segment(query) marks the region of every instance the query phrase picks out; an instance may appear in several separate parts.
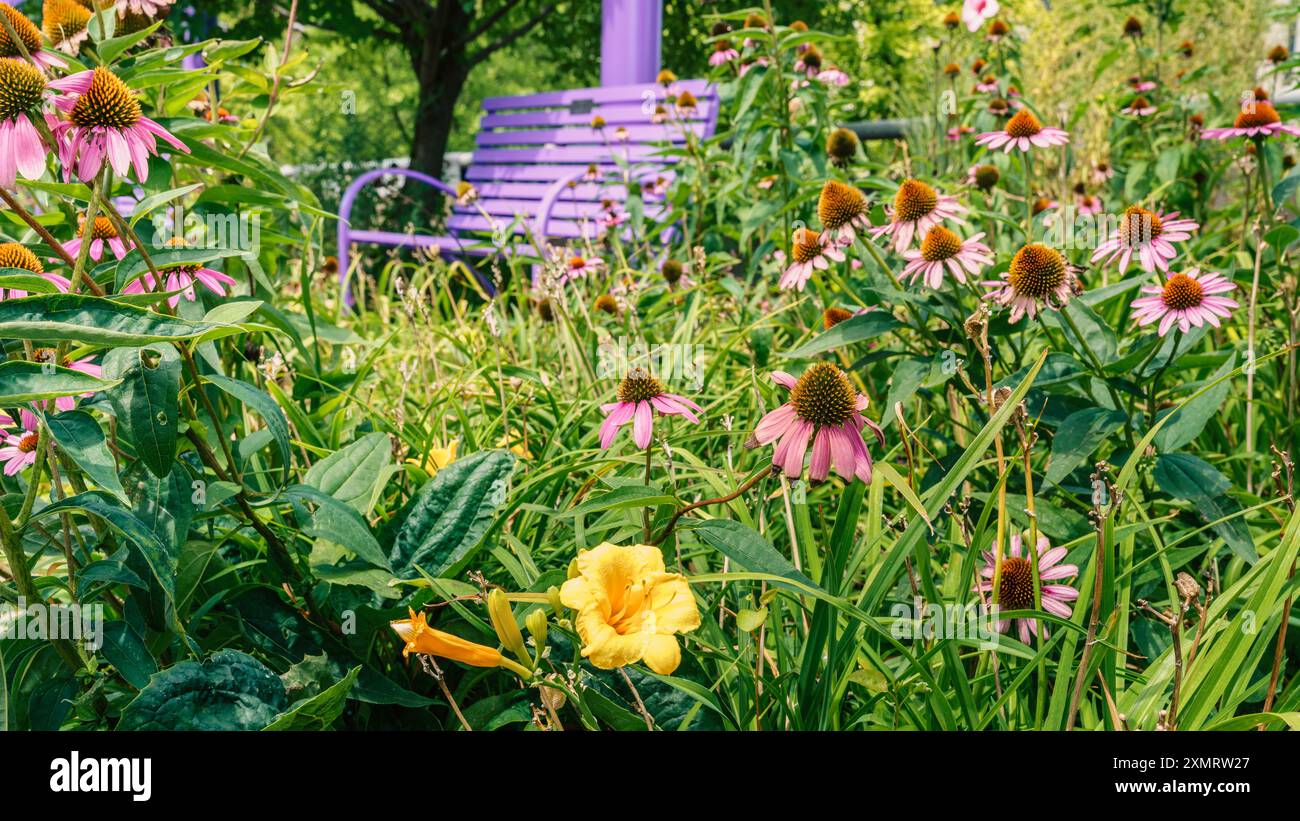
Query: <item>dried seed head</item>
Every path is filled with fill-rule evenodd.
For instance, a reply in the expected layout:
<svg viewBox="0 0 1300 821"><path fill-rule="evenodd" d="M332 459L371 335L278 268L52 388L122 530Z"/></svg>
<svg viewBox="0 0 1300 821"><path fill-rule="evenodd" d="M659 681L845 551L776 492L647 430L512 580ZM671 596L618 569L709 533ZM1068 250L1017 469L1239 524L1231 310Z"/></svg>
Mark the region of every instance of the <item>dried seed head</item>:
<svg viewBox="0 0 1300 821"><path fill-rule="evenodd" d="M1201 587L1193 577L1185 572L1180 572L1176 575L1175 582L1175 586L1184 603L1199 599L1202 591Z"/></svg>

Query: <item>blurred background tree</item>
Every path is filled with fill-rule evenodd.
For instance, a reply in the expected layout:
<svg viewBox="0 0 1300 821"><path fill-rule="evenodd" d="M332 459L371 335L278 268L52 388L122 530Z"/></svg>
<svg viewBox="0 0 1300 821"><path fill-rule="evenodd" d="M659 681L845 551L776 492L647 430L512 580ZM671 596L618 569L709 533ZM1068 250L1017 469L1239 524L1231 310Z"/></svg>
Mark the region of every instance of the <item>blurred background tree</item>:
<svg viewBox="0 0 1300 821"><path fill-rule="evenodd" d="M321 66L315 92L290 102L285 117L277 118L270 131L273 154L300 165L371 162L407 156L412 167L440 177L444 153L472 149L483 97L599 85L601 8L597 0L298 0L296 47L307 49L312 63ZM915 34L935 12L931 0L884 0L865 3L785 0L773 4L778 22L802 20L814 28L843 36L832 58L847 68L867 71L873 82L863 88L861 116L893 114L893 92L910 77L908 55L917 48ZM706 75L709 49L705 43L715 14L744 6L712 0L664 0L663 63L682 77ZM224 36L282 40L289 10L288 3L211 0L198 5L216 13ZM433 67L426 66L435 41L449 54ZM274 151L275 144L294 146L291 151Z"/></svg>

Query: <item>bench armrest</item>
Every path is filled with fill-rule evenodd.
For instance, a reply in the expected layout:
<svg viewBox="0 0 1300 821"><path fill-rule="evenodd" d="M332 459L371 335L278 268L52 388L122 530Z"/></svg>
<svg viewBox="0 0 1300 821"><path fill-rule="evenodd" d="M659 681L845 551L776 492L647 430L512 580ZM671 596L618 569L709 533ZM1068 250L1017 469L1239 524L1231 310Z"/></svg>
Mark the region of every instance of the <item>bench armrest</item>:
<svg viewBox="0 0 1300 821"><path fill-rule="evenodd" d="M351 233L350 218L355 200L362 189L374 180L384 176L399 176L411 178L436 188L454 197L458 194L454 188L435 178L418 171L402 168L380 168L363 173L354 180L345 191L341 200L338 213L339 222L337 246L338 274L340 286L346 284L350 266L350 238ZM345 289L343 296L345 305L352 305L350 289Z"/></svg>
<svg viewBox="0 0 1300 821"><path fill-rule="evenodd" d="M539 243L546 243L547 231L554 206L560 195L569 185L585 176L587 172L586 167L574 171L555 180L545 192L539 205L537 218L534 228Z"/></svg>

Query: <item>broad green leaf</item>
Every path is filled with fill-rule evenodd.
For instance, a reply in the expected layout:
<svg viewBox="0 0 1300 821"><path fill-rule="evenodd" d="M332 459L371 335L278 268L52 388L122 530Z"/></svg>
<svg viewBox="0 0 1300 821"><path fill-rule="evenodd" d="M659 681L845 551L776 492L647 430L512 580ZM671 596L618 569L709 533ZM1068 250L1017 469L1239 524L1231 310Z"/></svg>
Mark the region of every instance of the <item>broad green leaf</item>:
<svg viewBox="0 0 1300 821"><path fill-rule="evenodd" d="M1208 422L1218 414L1231 386L1229 380L1224 380L1203 394L1194 398L1172 411L1154 440L1157 449L1163 453L1174 451L1194 441ZM1236 354L1234 351L1211 377L1210 381L1218 380L1233 371L1236 365Z"/></svg>
<svg viewBox="0 0 1300 821"><path fill-rule="evenodd" d="M174 469L164 477L158 477L144 463L138 462L123 474L123 481L135 515L147 527L168 547L170 553L181 555L196 508L195 489L184 470Z"/></svg>
<svg viewBox="0 0 1300 821"><path fill-rule="evenodd" d="M218 374L208 374L203 377L204 381L213 384L241 403L246 405L262 417L277 446L282 461L282 481L288 481L291 464L290 430L284 412L269 395L247 383Z"/></svg>
<svg viewBox="0 0 1300 821"><path fill-rule="evenodd" d="M392 471L392 446L387 434L376 432L366 435L313 464L305 474L304 482L365 515L370 512Z"/></svg>
<svg viewBox="0 0 1300 821"><path fill-rule="evenodd" d="M848 319L823 332L800 348L780 354L784 357L793 359L810 358L821 353L849 344L873 338L891 330L900 324L890 313L880 310L873 310Z"/></svg>
<svg viewBox="0 0 1300 821"><path fill-rule="evenodd" d="M96 38L101 40L97 47L97 53L104 64L110 64L120 55L155 32L162 25L163 21L159 20L138 31L113 37L112 27L108 27L108 39ZM111 13L102 14L106 21L111 18L115 20L115 14ZM92 37L94 33L94 24L101 15L95 15L92 19Z"/></svg>
<svg viewBox="0 0 1300 821"><path fill-rule="evenodd" d="M300 731L314 730L319 731L327 730L342 713L360 670L361 666L354 666L342 680L319 693L294 705L291 709L278 716L263 729L269 731L295 730Z"/></svg>
<svg viewBox="0 0 1300 821"><path fill-rule="evenodd" d="M0 288L9 291L22 291L31 294L55 294L60 293L58 286L49 279L22 269L10 268L0 268Z"/></svg>
<svg viewBox="0 0 1300 821"><path fill-rule="evenodd" d="M155 476L165 477L172 471L175 461L180 420L178 402L181 379L181 356L172 345L161 344L113 349L104 358L102 374L119 382L107 395L117 417L120 434L134 446L137 455Z"/></svg>
<svg viewBox="0 0 1300 821"><path fill-rule="evenodd" d="M205 661L183 661L153 675L137 697L123 709L118 730L260 730L273 721L288 705L283 683L273 672L255 658L238 651L224 650L213 654Z"/></svg>
<svg viewBox="0 0 1300 821"><path fill-rule="evenodd" d="M1086 345L1103 365L1115 360L1118 347L1117 337L1107 322L1100 317L1094 310L1078 300L1071 300L1062 310L1068 314L1068 319L1073 320L1083 337L1082 343ZM1059 328L1071 345L1079 344L1080 340L1075 337L1074 330L1065 319L1061 318L1057 312L1045 311L1042 315L1045 323L1053 327Z"/></svg>
<svg viewBox="0 0 1300 821"><path fill-rule="evenodd" d="M567 517L588 515L594 513L619 509L652 507L675 504L677 500L670 494L666 494L658 488L639 484L622 486L595 496L568 510L560 511L558 515Z"/></svg>
<svg viewBox="0 0 1300 821"><path fill-rule="evenodd" d="M1087 460L1096 448L1124 424L1124 413L1095 407L1074 412L1063 421L1052 440L1051 459L1044 477L1044 485L1058 484Z"/></svg>
<svg viewBox="0 0 1300 821"><path fill-rule="evenodd" d="M40 363L21 360L10 360L0 364L0 406L11 407L42 400L78 395L107 389L117 384L114 380L95 377L79 371L47 363Z"/></svg>
<svg viewBox="0 0 1300 821"><path fill-rule="evenodd" d="M507 484L515 466L515 456L508 451L490 450L464 457L443 468L422 486L408 507L390 553L391 566L402 579L418 576L417 565L430 576L453 575L475 551L499 507L505 501Z"/></svg>
<svg viewBox="0 0 1300 821"><path fill-rule="evenodd" d="M116 461L107 446L105 436L98 423L88 412L75 410L47 416L45 421L56 443L87 475L93 482L125 504L129 504L118 475Z"/></svg>
<svg viewBox="0 0 1300 821"><path fill-rule="evenodd" d="M285 489L283 496L292 501L309 502L315 506L310 523L304 530L307 535L329 540L354 553L362 559L378 567L389 569L388 559L364 520L357 511L318 489L307 485L293 485Z"/></svg>
<svg viewBox="0 0 1300 821"><path fill-rule="evenodd" d="M766 573L787 578L815 588L815 583L802 573L763 536L740 522L728 519L710 519L706 520L682 520L678 525L679 530L688 531L744 568L756 572Z"/></svg>
<svg viewBox="0 0 1300 821"><path fill-rule="evenodd" d="M0 337L45 342L68 341L107 347L147 344L192 339L212 331L220 330L221 326L187 320L161 314L105 298L70 294L57 294L24 297L0 302Z"/></svg>
<svg viewBox="0 0 1300 821"><path fill-rule="evenodd" d="M132 688L142 688L147 685L151 676L157 672L157 662L134 627L125 620L107 621L103 626L102 644L99 651L109 663L113 665Z"/></svg>
<svg viewBox="0 0 1300 821"><path fill-rule="evenodd" d="M157 580L169 598L173 596L177 557L175 553L127 508L104 491L92 491L83 492L51 504L33 513L33 519L42 519L67 511L80 511L100 518L134 545L140 552Z"/></svg>
<svg viewBox="0 0 1300 821"><path fill-rule="evenodd" d="M1191 502L1197 514L1208 522L1213 522L1241 509L1237 501L1226 494L1232 485L1229 479L1207 462L1196 456L1184 453L1163 453L1157 459L1152 474L1160 488L1171 496ZM1247 562L1252 564L1258 560L1258 554L1248 528L1242 518L1238 517L1214 525L1213 531L1222 538L1233 552Z"/></svg>
<svg viewBox="0 0 1300 821"><path fill-rule="evenodd" d="M200 183L183 186L156 193L146 197L135 204L128 222L129 226L133 227L142 219L158 207L182 198L197 189L204 186Z"/></svg>

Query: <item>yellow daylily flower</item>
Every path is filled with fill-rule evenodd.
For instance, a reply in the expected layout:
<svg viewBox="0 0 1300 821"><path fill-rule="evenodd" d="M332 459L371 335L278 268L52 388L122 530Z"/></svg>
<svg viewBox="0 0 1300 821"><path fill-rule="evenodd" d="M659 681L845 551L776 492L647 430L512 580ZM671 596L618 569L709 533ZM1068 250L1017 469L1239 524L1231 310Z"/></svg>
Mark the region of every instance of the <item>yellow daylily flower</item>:
<svg viewBox="0 0 1300 821"><path fill-rule="evenodd" d="M459 440L452 440L445 448L436 444L431 446L423 461L416 459L408 459L407 463L419 467L431 476L456 460Z"/></svg>
<svg viewBox="0 0 1300 821"><path fill-rule="evenodd" d="M582 655L601 669L614 669L643 660L652 671L664 675L672 673L680 664L680 649L675 634L692 631L701 624L698 609L685 576L666 572L661 550L651 545L624 546L604 542L595 549L578 553L577 575L565 582L560 592L562 604L577 611L576 628L583 642Z"/></svg>
<svg viewBox="0 0 1300 821"><path fill-rule="evenodd" d="M497 649L473 642L429 626L425 613L410 610L410 619L391 621L390 626L405 643L403 651L404 658L413 653L442 657L477 667L505 667L526 679L530 677L532 672L504 657Z"/></svg>
<svg viewBox="0 0 1300 821"><path fill-rule="evenodd" d="M509 435L502 435L498 440L497 447L507 449L521 460L530 461L533 457L523 438L513 432Z"/></svg>

